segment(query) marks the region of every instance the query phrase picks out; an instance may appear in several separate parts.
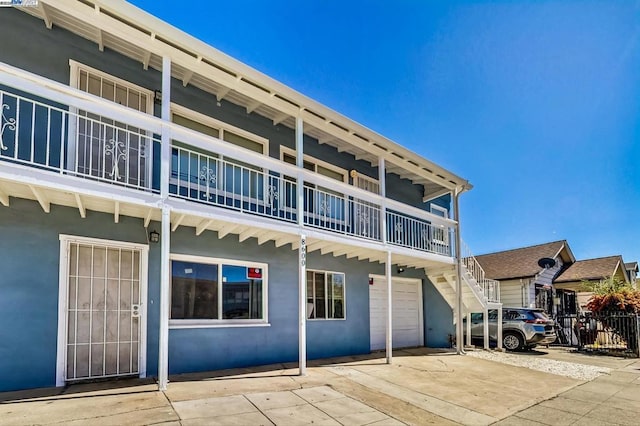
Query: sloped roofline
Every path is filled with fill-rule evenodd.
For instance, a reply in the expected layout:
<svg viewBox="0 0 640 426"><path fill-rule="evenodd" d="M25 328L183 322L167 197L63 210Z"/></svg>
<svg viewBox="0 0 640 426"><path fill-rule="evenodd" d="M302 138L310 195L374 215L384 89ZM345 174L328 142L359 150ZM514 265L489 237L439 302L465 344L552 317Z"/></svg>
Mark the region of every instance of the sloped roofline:
<svg viewBox="0 0 640 426"><path fill-rule="evenodd" d="M463 178L378 133L295 90L230 56L204 42L134 5L123 0L58 0L54 2L49 0L40 0L41 3L53 8L58 4L72 6L84 10L84 6L94 5L97 11L102 9L131 27L152 34L155 39L168 41L167 46L193 56L206 58L217 64L253 81L260 87L268 90L275 95L298 107L315 115L320 115L367 140L372 144L382 146L391 153L399 158L404 158L410 165L415 163L428 174L432 175L434 183L456 190L460 193L472 189L473 185ZM27 8L22 8L28 12Z"/></svg>

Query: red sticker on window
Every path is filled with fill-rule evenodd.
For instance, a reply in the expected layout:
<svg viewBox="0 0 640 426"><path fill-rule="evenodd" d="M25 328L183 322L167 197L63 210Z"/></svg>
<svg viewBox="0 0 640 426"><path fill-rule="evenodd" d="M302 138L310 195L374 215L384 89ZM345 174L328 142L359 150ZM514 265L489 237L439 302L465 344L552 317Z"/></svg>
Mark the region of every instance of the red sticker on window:
<svg viewBox="0 0 640 426"><path fill-rule="evenodd" d="M261 279L262 277L262 272L261 268L247 268L247 278L252 279Z"/></svg>

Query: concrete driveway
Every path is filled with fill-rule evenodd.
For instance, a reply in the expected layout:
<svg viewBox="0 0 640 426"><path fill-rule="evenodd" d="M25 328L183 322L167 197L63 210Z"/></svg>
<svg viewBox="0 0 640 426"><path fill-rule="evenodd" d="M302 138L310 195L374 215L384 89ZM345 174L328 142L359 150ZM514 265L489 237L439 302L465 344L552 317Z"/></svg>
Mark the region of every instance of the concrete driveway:
<svg viewBox="0 0 640 426"><path fill-rule="evenodd" d="M604 403L618 392L632 386L624 395L640 410L640 365L634 369L632 360L611 361L618 372L610 377L606 393L585 401L596 390L604 390L599 384L585 391L575 387L593 384L565 377L480 359L421 348L394 352L394 365L386 365L380 354L310 362L307 377L298 377L295 365L277 365L255 368L173 376L167 392L158 392L151 380L122 380L109 383L74 385L64 388L0 394L0 424L65 424L268 425L353 425L450 424L485 425L497 422L504 424L570 424L585 417L587 407ZM566 411L567 405L577 411L577 404L562 397L570 392L579 392L572 397L582 397L582 414ZM551 412L554 423L547 423ZM564 353L558 352L556 357L565 357Z"/></svg>

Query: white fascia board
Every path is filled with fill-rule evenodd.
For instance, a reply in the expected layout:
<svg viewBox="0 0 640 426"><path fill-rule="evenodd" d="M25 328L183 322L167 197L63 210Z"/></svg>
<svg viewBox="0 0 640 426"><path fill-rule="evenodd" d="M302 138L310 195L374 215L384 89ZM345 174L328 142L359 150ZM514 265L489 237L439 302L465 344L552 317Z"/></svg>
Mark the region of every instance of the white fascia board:
<svg viewBox="0 0 640 426"><path fill-rule="evenodd" d="M465 180L430 161L358 123L315 101L233 58L144 11L123 1L115 0L95 0L96 5L141 27L152 34L157 35L186 50L194 53L195 58L178 49L172 48L151 36L147 39L139 34L131 34L131 27L110 17L95 13L95 9L72 0L58 0L50 7L55 7L92 25L107 30L145 50L153 49L154 53L163 56L168 55L178 64L205 76L216 74L216 81L224 85L284 112L288 112L295 116L295 107L287 102L278 99L273 95L277 94L299 105L299 109L310 109L343 126L403 156L407 160L411 160L435 172L431 177L436 178L438 174L444 176L444 181L452 180L457 183L448 185L463 186L467 189L471 189L471 185ZM213 62L266 88L271 93L267 93L201 62L196 58L211 58Z"/></svg>
<svg viewBox="0 0 640 426"><path fill-rule="evenodd" d="M429 194L425 194L424 198L423 196L423 201L424 203L432 201L441 197L447 194L452 194L451 190L445 188L436 192L434 192Z"/></svg>

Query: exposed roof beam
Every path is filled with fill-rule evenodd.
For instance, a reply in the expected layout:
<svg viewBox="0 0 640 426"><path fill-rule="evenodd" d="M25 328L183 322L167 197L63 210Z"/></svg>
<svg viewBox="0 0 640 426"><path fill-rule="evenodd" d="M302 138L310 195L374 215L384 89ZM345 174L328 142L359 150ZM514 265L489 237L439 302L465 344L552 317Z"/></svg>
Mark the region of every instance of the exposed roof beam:
<svg viewBox="0 0 640 426"><path fill-rule="evenodd" d="M7 207L9 207L9 195L3 191L1 187L0 188L0 203Z"/></svg>
<svg viewBox="0 0 640 426"><path fill-rule="evenodd" d="M116 200L114 207L114 221L115 223L119 223L120 209L120 203L117 201Z"/></svg>
<svg viewBox="0 0 640 426"><path fill-rule="evenodd" d="M180 214L172 224L171 232L175 232L182 222L186 216L186 214Z"/></svg>
<svg viewBox="0 0 640 426"><path fill-rule="evenodd" d="M282 113L278 115L273 119L273 124L274 126L279 124L286 120L289 116L289 114L283 113Z"/></svg>
<svg viewBox="0 0 640 426"><path fill-rule="evenodd" d="M211 220L204 220L199 223L196 227L195 233L197 237L198 236L201 235L208 227L212 222L213 224L213 219L209 219Z"/></svg>
<svg viewBox="0 0 640 426"><path fill-rule="evenodd" d="M188 70L184 73L182 81L183 87L186 87L189 83L191 79L193 76L193 71L189 70Z"/></svg>
<svg viewBox="0 0 640 426"><path fill-rule="evenodd" d="M348 259L352 258L357 257L369 251L365 249L354 249L347 253L346 254L346 258Z"/></svg>
<svg viewBox="0 0 640 426"><path fill-rule="evenodd" d="M49 13L48 14L47 7L42 1L38 2L38 9L42 15L45 24L47 29L52 29L52 27L53 23Z"/></svg>
<svg viewBox="0 0 640 426"><path fill-rule="evenodd" d="M324 247L330 246L330 245L334 244L333 242L321 241L315 241L308 244L307 245L307 253L308 253L319 250Z"/></svg>
<svg viewBox="0 0 640 426"><path fill-rule="evenodd" d="M97 42L99 50L99 51L103 52L104 50L104 49L103 31L100 29L97 30L97 31Z"/></svg>
<svg viewBox="0 0 640 426"><path fill-rule="evenodd" d="M257 101L250 103L246 108L247 114L249 114L251 113L261 105L262 105L262 103L258 101Z"/></svg>
<svg viewBox="0 0 640 426"><path fill-rule="evenodd" d="M273 239L277 234L278 233L272 232L266 232L259 236L257 240L259 245L261 245Z"/></svg>
<svg viewBox="0 0 640 426"><path fill-rule="evenodd" d="M29 187L39 203L45 213L50 213L50 202L42 191L31 185L29 185Z"/></svg>
<svg viewBox="0 0 640 426"><path fill-rule="evenodd" d="M218 230L218 238L221 239L228 235L230 233L238 228L240 226L234 225L230 226L226 226L223 228Z"/></svg>
<svg viewBox="0 0 640 426"><path fill-rule="evenodd" d="M149 225L152 217L153 211L153 209L149 209L147 215L144 220L144 227L147 228L148 228Z"/></svg>
<svg viewBox="0 0 640 426"><path fill-rule="evenodd" d="M374 156L373 155L367 152L363 152L355 155L355 159L358 161L362 160L366 160L369 161L369 158Z"/></svg>
<svg viewBox="0 0 640 426"><path fill-rule="evenodd" d="M78 193L74 193L76 202L81 218L86 218L86 210L84 206L81 198L79 194Z"/></svg>
<svg viewBox="0 0 640 426"><path fill-rule="evenodd" d="M281 247L291 242L290 238L279 238L274 241L274 243L276 248Z"/></svg>
<svg viewBox="0 0 640 426"><path fill-rule="evenodd" d="M257 233L255 229L250 228L242 232L238 235L239 242L243 242L248 239L256 235L256 233Z"/></svg>
<svg viewBox="0 0 640 426"><path fill-rule="evenodd" d="M220 102L231 90L231 88L227 87L222 87L224 88L220 89L216 95L217 101Z"/></svg>
<svg viewBox="0 0 640 426"><path fill-rule="evenodd" d="M144 70L148 70L149 63L152 55L150 51L145 51L144 55L142 59L143 68Z"/></svg>
<svg viewBox="0 0 640 426"><path fill-rule="evenodd" d="M342 153L352 148L347 144L345 145L341 145L337 147L338 152L341 153Z"/></svg>
<svg viewBox="0 0 640 426"><path fill-rule="evenodd" d="M336 257L344 255L352 251L354 249L350 247L346 247L346 248L339 249L334 251L333 254Z"/></svg>
<svg viewBox="0 0 640 426"><path fill-rule="evenodd" d="M336 139L335 137L331 136L327 136L319 138L318 139L318 143L321 145L328 143Z"/></svg>
<svg viewBox="0 0 640 426"><path fill-rule="evenodd" d="M335 256L335 250L333 250L335 246L335 244L331 244L333 245L328 245L320 249L321 254L324 255L331 253Z"/></svg>

